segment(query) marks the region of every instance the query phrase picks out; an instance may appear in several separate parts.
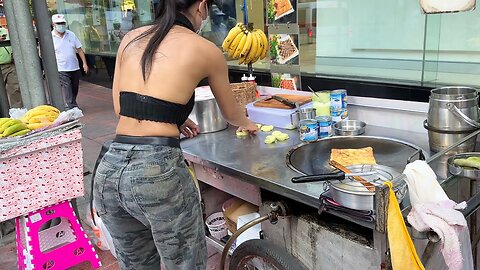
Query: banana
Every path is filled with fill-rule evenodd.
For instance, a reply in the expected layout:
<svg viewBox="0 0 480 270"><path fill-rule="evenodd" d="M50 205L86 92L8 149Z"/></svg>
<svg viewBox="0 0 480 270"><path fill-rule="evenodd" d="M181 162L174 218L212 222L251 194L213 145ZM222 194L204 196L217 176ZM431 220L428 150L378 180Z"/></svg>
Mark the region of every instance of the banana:
<svg viewBox="0 0 480 270"><path fill-rule="evenodd" d="M27 129L27 126L22 122L20 122L13 125L8 127L8 128L3 131L2 136L5 137L10 136L10 135L25 129Z"/></svg>
<svg viewBox="0 0 480 270"><path fill-rule="evenodd" d="M22 121L25 122L29 122L31 118L36 117L34 116L49 115L55 115L57 118L59 114L56 111L44 109L35 109L37 110L32 110L27 112L22 118Z"/></svg>
<svg viewBox="0 0 480 270"><path fill-rule="evenodd" d="M58 116L57 114L53 114L47 113L49 114L38 115L31 117L28 121L28 123L41 123L50 122L50 123L54 121L58 118Z"/></svg>
<svg viewBox="0 0 480 270"><path fill-rule="evenodd" d="M248 53L251 49L252 48L253 34L250 32L247 33L247 34L245 43L240 53L240 58L246 58L246 57Z"/></svg>
<svg viewBox="0 0 480 270"><path fill-rule="evenodd" d="M12 119L10 118L0 118L0 127L5 123L10 120Z"/></svg>
<svg viewBox="0 0 480 270"><path fill-rule="evenodd" d="M35 130L49 125L52 123L30 123L32 124L27 124L27 128L33 130Z"/></svg>
<svg viewBox="0 0 480 270"><path fill-rule="evenodd" d="M245 46L247 38L247 34L244 33L232 57L235 59L237 59L239 58L244 46Z"/></svg>
<svg viewBox="0 0 480 270"><path fill-rule="evenodd" d="M251 47L246 57L245 62L245 63L250 64L248 63L253 63L252 61L254 56L255 56L259 46L258 41L256 36L257 35L252 32L253 33L250 33L252 37L252 42Z"/></svg>
<svg viewBox="0 0 480 270"><path fill-rule="evenodd" d="M16 119L12 119L8 121L7 121L3 124L2 125L0 128L0 133L2 133L8 128L11 126L16 125L14 124L23 123L20 120Z"/></svg>
<svg viewBox="0 0 480 270"><path fill-rule="evenodd" d="M228 50L228 52L229 56L233 57L235 53L236 49L238 46L240 42L244 35L245 35L243 31L237 35L231 44Z"/></svg>
<svg viewBox="0 0 480 270"><path fill-rule="evenodd" d="M238 64L240 65L246 63L245 60L246 62L246 58L244 57L240 57L239 60Z"/></svg>
<svg viewBox="0 0 480 270"><path fill-rule="evenodd" d="M55 107L48 105L40 105L32 109L41 109L52 110L56 112L56 113L60 113L60 110L59 110Z"/></svg>
<svg viewBox="0 0 480 270"><path fill-rule="evenodd" d="M231 44L235 38L239 33L243 31L242 26L244 25L240 23L237 23L237 25L231 29L224 40L222 44L222 47L225 52L227 52Z"/></svg>
<svg viewBox="0 0 480 270"><path fill-rule="evenodd" d="M261 54L260 58L263 59L266 57L268 49L268 40L265 34L262 30L258 30L259 34L260 38L261 37L264 48Z"/></svg>
<svg viewBox="0 0 480 270"><path fill-rule="evenodd" d="M259 34L258 30L257 28L254 32L255 36L257 40L258 44L256 52L256 54L252 56L252 63L255 63L260 57L263 51L265 46L264 47L263 41Z"/></svg>
<svg viewBox="0 0 480 270"><path fill-rule="evenodd" d="M15 133L11 134L10 137L21 136L26 134L30 132L31 130L27 128L28 129L24 129Z"/></svg>

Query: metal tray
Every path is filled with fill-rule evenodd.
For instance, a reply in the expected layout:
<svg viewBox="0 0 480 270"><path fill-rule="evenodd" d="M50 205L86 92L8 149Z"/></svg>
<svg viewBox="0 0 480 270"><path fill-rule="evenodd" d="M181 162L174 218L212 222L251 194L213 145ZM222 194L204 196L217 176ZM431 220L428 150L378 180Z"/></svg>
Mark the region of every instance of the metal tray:
<svg viewBox="0 0 480 270"><path fill-rule="evenodd" d="M480 179L480 170L476 169L470 169L461 167L454 164L453 161L458 158L466 158L474 156L476 157L480 157L480 152L469 152L471 153L467 153L457 154L455 155L450 157L447 161L448 167L448 171L453 175L464 177L471 179L477 180Z"/></svg>

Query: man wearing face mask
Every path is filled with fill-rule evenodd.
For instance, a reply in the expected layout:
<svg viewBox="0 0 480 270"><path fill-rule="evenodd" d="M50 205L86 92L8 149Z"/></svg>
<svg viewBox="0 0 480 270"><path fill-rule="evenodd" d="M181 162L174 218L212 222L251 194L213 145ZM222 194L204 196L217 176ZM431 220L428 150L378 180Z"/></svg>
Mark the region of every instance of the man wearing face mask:
<svg viewBox="0 0 480 270"><path fill-rule="evenodd" d="M52 16L52 21L54 28L52 31L52 35L55 51L60 80L66 104L66 109L70 109L74 107L78 107L76 100L78 93L79 85L79 81L81 74L78 60L75 54L78 54L83 63L83 70L88 74L88 67L85 55L82 49L82 46L79 40L72 31L66 30L66 22L64 14L56 14Z"/></svg>

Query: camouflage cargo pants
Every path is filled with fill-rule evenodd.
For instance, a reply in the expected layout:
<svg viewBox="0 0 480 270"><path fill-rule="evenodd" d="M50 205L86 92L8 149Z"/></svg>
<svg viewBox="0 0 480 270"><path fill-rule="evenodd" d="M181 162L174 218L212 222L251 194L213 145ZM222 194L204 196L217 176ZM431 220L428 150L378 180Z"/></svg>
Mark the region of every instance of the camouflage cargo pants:
<svg viewBox="0 0 480 270"><path fill-rule="evenodd" d="M95 177L94 197L97 211L111 234L121 269L144 270L152 269L159 270L161 262L167 270L185 269L183 270L205 269L207 258L205 235L203 220L197 191L187 168L180 148L155 145L138 145L118 143L114 142L99 164Z"/></svg>

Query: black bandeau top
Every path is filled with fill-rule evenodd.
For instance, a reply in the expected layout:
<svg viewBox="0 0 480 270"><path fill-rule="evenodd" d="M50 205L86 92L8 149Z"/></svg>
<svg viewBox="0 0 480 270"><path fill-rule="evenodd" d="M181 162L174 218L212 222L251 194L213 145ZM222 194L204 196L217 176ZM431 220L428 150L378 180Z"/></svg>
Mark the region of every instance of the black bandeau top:
<svg viewBox="0 0 480 270"><path fill-rule="evenodd" d="M147 120L159 122L175 124L178 126L182 125L187 119L193 109L194 103L194 92L186 105L171 102L133 92L121 91L120 94L120 115L140 120ZM195 32L192 24L182 13L177 13L176 19L174 24L187 28L194 32Z"/></svg>

